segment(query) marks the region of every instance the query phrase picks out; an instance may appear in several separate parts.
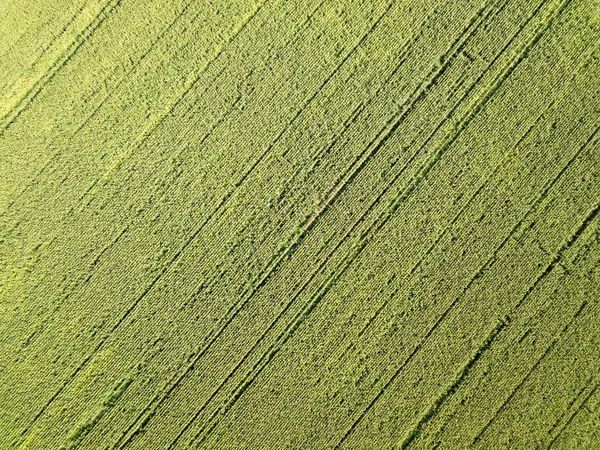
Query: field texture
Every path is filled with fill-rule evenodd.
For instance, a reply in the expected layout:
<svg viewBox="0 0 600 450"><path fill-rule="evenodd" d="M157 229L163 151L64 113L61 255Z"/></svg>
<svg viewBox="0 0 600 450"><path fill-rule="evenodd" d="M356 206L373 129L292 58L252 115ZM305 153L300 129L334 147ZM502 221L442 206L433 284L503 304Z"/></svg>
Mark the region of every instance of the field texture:
<svg viewBox="0 0 600 450"><path fill-rule="evenodd" d="M0 449L526 449L600 449L600 2L589 0L0 0Z"/></svg>

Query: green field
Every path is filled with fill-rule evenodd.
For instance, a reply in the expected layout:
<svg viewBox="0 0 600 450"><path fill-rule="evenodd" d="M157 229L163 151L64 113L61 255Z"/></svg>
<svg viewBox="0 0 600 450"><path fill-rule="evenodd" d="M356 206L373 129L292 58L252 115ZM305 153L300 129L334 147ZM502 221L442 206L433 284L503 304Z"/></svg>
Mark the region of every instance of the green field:
<svg viewBox="0 0 600 450"><path fill-rule="evenodd" d="M0 0L0 450L9 449L485 449L600 449L600 1L587 0Z"/></svg>

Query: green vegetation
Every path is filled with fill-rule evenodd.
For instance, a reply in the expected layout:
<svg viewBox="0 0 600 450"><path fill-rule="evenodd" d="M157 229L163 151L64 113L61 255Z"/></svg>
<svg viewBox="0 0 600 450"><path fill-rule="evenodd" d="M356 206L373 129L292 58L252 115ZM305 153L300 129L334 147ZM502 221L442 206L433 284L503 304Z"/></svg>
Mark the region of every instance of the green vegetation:
<svg viewBox="0 0 600 450"><path fill-rule="evenodd" d="M0 9L0 449L326 449L536 449L594 449L600 447L600 14L592 0L235 0L91 0L63 1L1 0Z"/></svg>

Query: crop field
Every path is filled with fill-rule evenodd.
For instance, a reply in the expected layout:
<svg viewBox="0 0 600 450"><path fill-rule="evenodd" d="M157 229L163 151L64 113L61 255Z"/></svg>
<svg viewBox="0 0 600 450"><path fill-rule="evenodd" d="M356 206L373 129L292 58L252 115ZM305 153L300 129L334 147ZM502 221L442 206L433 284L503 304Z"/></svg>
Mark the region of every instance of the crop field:
<svg viewBox="0 0 600 450"><path fill-rule="evenodd" d="M9 449L373 449L600 449L600 1L587 0L0 0L0 450Z"/></svg>

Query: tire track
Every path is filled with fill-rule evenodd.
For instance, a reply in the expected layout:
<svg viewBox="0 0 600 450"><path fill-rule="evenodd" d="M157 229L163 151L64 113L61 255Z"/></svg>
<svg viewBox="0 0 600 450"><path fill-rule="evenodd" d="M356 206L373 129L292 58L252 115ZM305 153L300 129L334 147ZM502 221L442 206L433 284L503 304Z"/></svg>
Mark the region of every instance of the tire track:
<svg viewBox="0 0 600 450"><path fill-rule="evenodd" d="M350 180L347 180L343 183L347 185L351 184L351 183L355 185L356 185L356 182L352 183L352 182L352 180L348 181ZM426 176L427 178L427 173L425 173L420 179L420 180L416 182L418 183L419 181L425 178ZM371 239L367 236L365 236L365 241ZM362 110L359 109L358 115L359 114L360 114ZM360 218L360 221L362 221L364 217L364 216ZM299 239L299 240L296 241L298 242L303 241L301 240L303 239ZM165 271L170 270L169 268L166 268ZM442 236L446 231L445 229L444 232L443 231ZM394 170L395 172L396 168L395 166L393 170ZM337 277L334 282L334 284L336 280L337 282ZM448 117L450 116L446 116L446 120ZM571 152L571 149L569 149L569 152ZM495 173L497 169L495 169L494 172ZM343 232L343 228L342 230L338 230L341 231ZM411 180L412 183L414 180ZM574 241L576 238L573 238ZM341 132L344 133L345 129L344 131ZM346 129L349 127L344 128ZM411 190L409 193L409 195L411 191L412 192ZM444 160L445 162L445 157ZM358 169L361 170L363 169ZM486 181L487 183L487 178ZM414 187L413 190L415 189ZM441 235L440 238L441 240ZM544 276L543 274L542 277ZM421 148L423 148L422 146ZM404 170L403 168L402 170ZM479 192L478 190L477 192ZM329 261L328 259L327 261ZM552 270L551 268L550 270ZM526 287L525 285L524 287ZM386 68L387 68L387 67L386 66ZM359 106L359 108L360 108L360 107ZM351 118L351 120L352 120L352 119ZM445 120L445 119L444 118L444 120ZM562 160L561 161L562 163ZM484 183L485 185L485 182ZM424 182L424 184L425 184L425 183ZM344 187L344 189L345 189L345 188ZM473 197L472 196L472 198L473 198ZM469 201L470 203L470 200ZM216 203L216 202L215 201L215 203ZM338 201L338 203L339 203L339 202ZM215 218L215 220L216 220L216 219ZM366 222L366 219L365 220ZM387 219L386 218L386 220L387 220ZM379 229L379 228L378 227L378 229ZM313 234L314 234L314 233L313 232ZM437 242L437 241L436 240L436 242ZM435 244L434 243L434 245L435 245ZM560 258L559 257L559 259L560 259ZM422 260L421 259L421 261L422 261ZM419 261L419 263L420 263L420 262ZM349 264L350 264L350 263L349 262ZM551 264L552 266L552 263ZM342 271L342 273L343 273L343 272ZM412 273L412 272L411 271L411 273ZM341 274L340 275L341 277ZM339 277L338 276L338 278L339 278ZM537 284L537 281L536 282ZM534 287L535 287L535 286L534 285ZM533 291L533 288L532 289ZM309 312L310 312L310 311L309 310ZM295 331L295 328L294 329ZM257 332L257 334L258 334L258 333ZM111 334L111 336L112 336L112 335ZM262 340L262 337L261 338ZM287 339L286 340L287 342ZM261 370L262 370L262 369L261 368ZM242 392L243 392L243 391L242 390ZM241 394L240 393L240 395L241 395ZM215 424L216 426L216 423ZM212 428L211 427L211 429L212 429Z"/></svg>
<svg viewBox="0 0 600 450"><path fill-rule="evenodd" d="M35 67L44 56L75 21L84 9L86 7L86 3L82 2L81 6L77 9L71 17L62 27L61 31L50 39L49 43L44 45L40 54L24 69L17 75L10 85L6 84L0 87L0 91L6 89L7 91L14 90L15 87L19 82L25 73ZM19 44L20 38L9 48L0 55L0 58L4 58L7 55L13 52L14 47ZM7 96L11 98L15 91L11 92L7 92ZM41 28L43 29L47 24L42 24Z"/></svg>
<svg viewBox="0 0 600 450"><path fill-rule="evenodd" d="M351 434L370 409L393 382L404 368L416 354L420 349L424 343L434 332L463 295L481 275L486 267L495 259L495 256L517 230L520 226L524 219L522 219L510 232L504 240L480 270L471 279L467 285L444 312L413 351L394 373L390 379L369 404L363 412L344 435L335 448L339 448L343 443ZM566 7L570 0L566 0L553 17L555 17ZM504 74L499 81L503 82L509 76ZM539 33L536 40L535 36L531 42L537 42L542 33ZM484 98L486 101L492 96L488 94ZM558 178L555 178L548 188L549 189ZM522 55L516 60L519 62L523 60ZM474 108L479 112L483 106ZM497 86L491 90L494 92L500 87ZM525 49L526 52L532 46L528 45ZM574 157L568 162L567 167L573 161ZM549 25L543 27L542 32L546 30ZM517 66L513 63L511 72ZM537 200L541 200L544 196L540 196ZM468 115L472 119L474 115Z"/></svg>
<svg viewBox="0 0 600 450"><path fill-rule="evenodd" d="M569 427L573 420L596 392L600 384L596 384L590 391L586 396L578 408L575 409L565 424L561 428L555 436L550 442L547 447L548 450L552 447L565 430Z"/></svg>
<svg viewBox="0 0 600 450"><path fill-rule="evenodd" d="M0 120L3 124L0 127L0 138L4 133L8 128L33 101L42 90L54 77L58 72L71 58L77 51L95 32L100 27L104 21L120 4L121 0L109 0L98 14L82 32L78 35L76 39L58 59L53 63L45 74L35 82L14 106Z"/></svg>
<svg viewBox="0 0 600 450"><path fill-rule="evenodd" d="M225 317L230 316L228 320L209 341L192 361L184 373L184 377L191 370L198 359L202 357L211 345L215 342L222 332L236 316L250 297L254 295L274 272L281 262L290 256L299 243L302 238L316 222L321 213L325 211L323 207L313 218L308 220L304 225L304 230L301 234L296 236L292 243L286 247L286 250L279 255L271 267L265 273L252 290L247 300L242 304L233 305L226 314ZM285 133L301 115L307 106L315 99L318 94L329 82L355 51L363 44L370 33L374 30L394 4L391 0L383 12L374 23L369 30L340 62L333 71L296 114L285 128L255 163L250 168L242 180L236 183L235 188L239 187L247 177L277 143ZM233 190L219 205L216 211L221 210L225 202L233 195ZM336 196L335 191L331 197ZM177 386L175 385L170 391L171 391Z"/></svg>
<svg viewBox="0 0 600 450"><path fill-rule="evenodd" d="M470 445L477 445L490 426L512 399L519 389L520 389L539 366L540 364L554 348L559 341L565 334L574 321L579 317L588 304L587 301L583 301L577 312L575 314L555 337L540 357L528 371L525 376L511 392L491 418L475 437Z"/></svg>
<svg viewBox="0 0 600 450"><path fill-rule="evenodd" d="M409 433L405 439L401 442L400 447L403 450L407 449L420 434L423 426L435 416L445 401L456 392L459 386L468 375L471 369L481 357L485 351L489 349L495 339L507 324L506 319L498 321L498 323L478 348L474 355L472 356L461 370L457 378L434 403L430 408L419 420L413 429Z"/></svg>
<svg viewBox="0 0 600 450"><path fill-rule="evenodd" d="M280 263L291 255L300 242L306 235L316 224L319 218L338 196L364 165L365 161L361 164L356 164L361 162L360 156L364 157L368 149L377 141L381 134L385 130L385 126L375 138L359 156L354 162L349 171L339 177L337 182L329 193L329 198L318 213L302 227L302 231L286 248L288 254L284 254L279 257L273 269L264 276L251 292L250 297L241 304L231 318L225 325L219 333L220 335L224 329L257 291L263 286ZM430 86L433 80L429 79L434 75L439 76L442 72L434 69L428 75L424 81L413 93L410 97L412 101L407 101L405 105L406 109L401 116L402 120L422 96L420 93L424 85ZM267 332L272 329L274 325L287 310L304 289L314 278L325 264L326 260L319 266L319 269L315 272L298 292L284 310L275 320L268 329ZM204 349L200 357L205 353L208 348L218 338L218 334ZM346 235L354 230L362 220L364 215L351 229ZM342 239L330 254L335 252L343 242ZM481 16L482 9L475 14L474 18ZM371 206L369 213L372 208L377 202L376 200ZM469 23L469 27L473 25L474 20ZM189 366L191 370L196 361ZM452 59L447 59L448 65ZM368 153L367 157L374 155ZM259 344L257 343L251 351ZM216 392L210 397L213 398ZM455 53L459 52L455 49ZM459 40L457 39L454 44Z"/></svg>
<svg viewBox="0 0 600 450"><path fill-rule="evenodd" d="M470 205L474 199L478 196L490 180L494 178L499 171L514 154L521 144L525 140L546 114L555 104L559 96L564 94L564 88L562 93L557 94L547 107L542 111L527 130L510 149L508 149L503 159L494 169L491 174L485 177L480 185L474 193L460 209L453 218L419 260L410 270L406 277L410 278L427 258L447 233ZM399 286L377 310L357 335L359 340L366 331L399 291ZM574 79L581 67L574 72L571 81ZM383 286L379 293L385 290L385 286Z"/></svg>
<svg viewBox="0 0 600 450"><path fill-rule="evenodd" d="M141 295L125 313L119 320L106 337L102 339L92 352L84 359L83 363L78 366L70 378L67 379L59 389L42 408L36 415L31 423L33 424L45 411L48 407L77 375L87 364L92 359L93 355L99 351L110 334L112 334L129 315L142 298L148 293L171 265L176 262L180 255L199 232L192 234L192 236L184 245L170 260L159 274L151 282ZM268 0L263 0L250 14L245 17L241 24L237 26L232 35L225 43L220 46L220 51L210 60L205 64L196 79L199 79L200 74L205 71L209 64L217 58L227 44L231 42L245 27L250 20L255 16L258 11ZM192 87L195 82L192 78L193 83L188 86L172 103L163 117L154 127L148 127L143 134L147 138L152 131L169 115L172 110ZM119 164L113 166L113 170L117 169ZM25 434L28 429L26 429L21 435ZM118 3L122 0L113 0ZM111 168L107 172L111 172Z"/></svg>
<svg viewBox="0 0 600 450"><path fill-rule="evenodd" d="M75 130L70 137L67 143L67 146L77 134L93 119L103 106L121 86L125 81L129 81L129 77L140 65L151 52L159 42L170 30L185 14L192 2L187 2L181 13L159 33L157 38L151 44L138 60L129 70L127 70L118 82ZM56 152L42 167L31 180L13 199L7 206L4 211L0 212L0 217L3 217L12 207L31 187L38 178L47 170L50 165L55 164L61 152ZM191 21L193 22L201 12L199 11ZM73 209L66 214L69 216ZM8 235L13 230L9 230Z"/></svg>
<svg viewBox="0 0 600 450"><path fill-rule="evenodd" d="M575 402L580 398L582 394L591 382L591 378L586 384L577 394L571 401L567 409L568 410L572 407ZM565 411L548 432L549 436L553 431L558 425L567 412ZM518 339L519 345L524 339L527 336L532 332L532 328L527 329L522 337ZM446 419L442 428L435 433L436 437L440 435L448 423ZM581 305L578 310L574 315L574 318L580 315L584 305ZM438 440L436 444L433 448L438 448L443 442L442 440ZM517 316L516 307L510 313L513 317ZM506 316L506 320L510 323L510 316ZM505 348L510 344L504 344ZM455 416L452 413L450 417Z"/></svg>
<svg viewBox="0 0 600 450"><path fill-rule="evenodd" d="M270 149L271 148L277 143L273 142L270 147L264 154L263 156L267 156L266 155ZM311 97L310 102L315 98L318 92L318 91ZM294 120L300 115L302 111L298 111ZM278 137L277 139L281 138L281 137L285 131L285 129ZM239 180L236 186L236 187L243 183ZM290 122L287 127L287 128L291 127L291 126L293 122ZM328 78L327 82L328 81L332 78L333 74ZM247 176L249 175L249 171L246 175ZM303 106L306 107L306 104ZM206 220L210 220L210 218ZM223 205L225 202L224 200ZM146 290L149 291L149 290L150 289ZM323 85L325 84L324 82ZM257 165L256 163L255 166Z"/></svg>
<svg viewBox="0 0 600 450"><path fill-rule="evenodd" d="M527 297L531 294L543 279L549 275L550 273L559 262L565 251L569 249L577 239L578 239L588 226L596 217L600 211L600 203L592 211L592 212L579 227L567 240L555 255L551 262L545 269L536 279L514 308L515 310L519 308Z"/></svg>
<svg viewBox="0 0 600 450"><path fill-rule="evenodd" d="M546 114L555 105L558 98L564 94L565 88L559 93L558 93L546 108L540 113L532 124L527 130L518 140L514 146L506 152L505 156L489 175L488 174L474 193L461 208L432 244L426 251L423 256L409 271L407 278L410 278L414 274L443 238L470 205L474 199L478 196L490 180L494 178L510 159L519 147L527 138L540 121ZM378 309L373 316L365 325L356 338L361 337L399 291L402 287L398 287L391 295ZM561 171L554 181L561 177L570 164L580 152L594 138L595 132ZM573 73L570 81L572 82L579 72L587 63L591 58L592 54L590 54L582 65L576 70ZM552 186L553 184L546 189L546 193Z"/></svg>
<svg viewBox="0 0 600 450"><path fill-rule="evenodd" d="M321 292L305 310L297 315L291 325L287 329L283 336L283 341L279 347L283 345L295 330L312 310L321 299L345 271L366 245L366 237L373 232L370 230L363 235L363 243L358 246L354 251L350 259L339 273L331 277L327 283L322 287ZM277 348L273 350L274 345L273 344L269 350L263 356L259 362L266 360L266 362L249 381L247 376L245 381L238 386L231 401L226 406L221 413L221 416L225 414L227 410L231 408L240 395L264 368L273 357L278 350ZM401 196L396 199L404 200L413 190L414 190L415 184L404 191ZM375 232L379 230L391 215L388 211L387 218L381 221L379 227L375 228ZM460 128L458 133L462 132L468 123L476 114L470 113L468 122L461 128ZM500 79L500 84L508 77L505 72ZM422 174L422 177L416 177L412 180L418 182L427 174ZM382 139L381 146L389 138L389 134ZM488 94L483 101L486 102L492 96ZM499 86L497 84L493 87L493 91L497 90ZM208 430L207 435L214 428L215 424ZM516 64L514 64L509 69L511 73ZM431 169L432 165L428 165L425 167ZM251 371L252 373L256 368L256 364ZM211 417L214 417L219 413L217 412ZM192 442L196 440L198 435L192 440ZM540 9L542 5L536 11L536 13ZM506 50L506 46L502 51ZM457 135L453 138L456 139ZM520 62L519 58L517 61Z"/></svg>
<svg viewBox="0 0 600 450"><path fill-rule="evenodd" d="M573 407L576 403L584 394L587 388L592 384L593 379L591 376L586 382L582 388L578 390L578 391L573 397L565 409L560 415L552 426L548 431L548 435L552 436L559 425L563 420L567 414ZM578 411L585 403L585 399L577 409ZM551 444L547 447L550 448ZM592 385L592 391L594 388ZM576 411L573 413L576 414ZM556 435L554 439L557 437Z"/></svg>
<svg viewBox="0 0 600 450"><path fill-rule="evenodd" d="M308 308L305 308L301 316L296 315L297 320L299 321L293 321L286 325L287 319L289 317L285 317L286 320L281 320L280 318L281 316L276 319L276 322L273 323L273 327L275 327L281 325L282 327L287 325L286 329L284 334L277 337L277 341L276 344L280 342L281 342L281 346L279 348L276 346L273 348L275 349L274 353L269 354L269 359L264 365L264 366L259 368L257 374L250 378L248 378L248 377L253 375L253 371L257 366L253 367L249 374L238 373L240 372L238 369L244 361L237 366L232 373L233 374L234 372L240 376L241 377L245 375L245 379L249 379L249 383L238 385L242 387L238 390L238 391L234 393L234 404L243 393L246 387L258 377L261 372L271 359L288 340L292 333L296 332L295 331L309 313L315 308L317 303L326 295L329 290L343 275L345 271L353 262L356 258L358 258L359 253L363 251L361 250L370 242L375 240L375 238L370 234L374 229L378 231L383 228L384 229L385 224L388 220L394 213L398 207L399 203L397 205L396 203L406 199L415 189L419 189L418 193L419 191L420 193L420 189L418 186L420 182L428 177L428 174L431 169L436 162L441 158L443 158L441 156L435 157L436 153L432 152L434 157L430 158L430 154L424 155L427 156L428 162L431 162L431 165L427 168L427 165L420 166L420 169L425 168L426 168L425 172L424 170L419 170L416 175L411 178L407 189L403 191L402 195L398 195L400 196L394 198L394 202L391 203L396 204L396 207L392 210L378 216L374 225L372 227L371 224L371 216L375 216L375 214L371 214L370 213L368 218L366 213L361 217L359 219L357 223L369 225L368 230L368 231L362 234L361 235L361 239L363 243L362 247L357 247L357 249L353 248L349 255L345 260L348 264L344 267L341 265L336 268L336 272L341 266L342 268L341 272L333 274L331 278L325 283L320 286L318 286L320 290L323 294L318 297L317 296L317 301L312 303L308 305ZM299 234L303 234L303 236L298 236L294 235L293 239L291 241L294 247L295 248L296 248L302 243L304 243L305 236L310 233L310 228L314 228L318 222L319 224L320 222L320 216L324 215L325 213L325 209L329 208L329 205L325 205L323 210L320 212L314 212L318 214L315 218L314 224L311 224L310 221L302 223L302 227L303 231ZM345 190L349 190L351 189L347 187L351 185L352 185L352 187L356 186L359 182L354 180L356 175L353 174L349 171L347 171L344 173L349 174L349 179L344 176L342 176L339 180L340 188L340 192ZM350 170L356 166L356 169L355 174L359 173L360 172L365 172L366 170L367 169L363 170L365 167L370 168L377 165L371 161L373 160L368 159L363 162L365 163L360 163L360 160L354 162L349 168L349 169ZM344 124L345 125L343 130L342 131L338 136L339 137L343 135L350 126L355 119L361 114L364 108L364 106L362 102L357 108L351 115L349 119L349 123L348 125ZM226 207L228 203L224 203L226 205L221 208L219 213L217 213L217 210L213 211L209 218L207 219L208 223L210 221L215 221L224 216L226 214L222 212L224 208ZM396 177L394 177L392 182L390 185L386 186L385 191L386 193L390 188L390 192L395 195L394 189L393 188L389 186L395 185L395 184L401 175L410 164L408 162L405 166L400 169L401 170L400 174ZM445 235L448 228L446 228L439 236L434 243L433 247L429 247L429 249L423 257L417 264L422 264L420 263L424 260L423 259L427 258L429 254L435 246L442 238ZM338 197L337 198L333 198L330 203L334 205L338 205L340 203L339 199L339 195L342 195L338 192L335 192L335 187L336 187L338 183L336 183L332 189L333 190L329 190L329 193L333 193L331 194ZM434 135L440 131L438 130L443 129L441 126L437 128L436 129L433 134L432 133L428 139L427 138L426 144L423 144L417 151L415 155L419 155L419 159L420 157L420 153L423 148L426 148L427 143L429 143L429 140L433 138ZM187 246L192 247L191 243L194 238L194 236L192 236L191 240L184 244L184 246L180 251L178 256L177 254L177 258L179 258L179 255L184 254L189 252L186 248ZM386 200L389 198L384 196L383 194L378 197L377 198L374 204L374 208L379 208L379 206L384 204L384 202L380 199L384 199ZM114 328L104 340L106 340L112 343L114 343L113 338L116 340L115 336L117 332L116 333ZM278 259L280 255L279 253L276 253L275 258L271 259L268 266L265 268L270 271L271 264L275 264L278 265ZM489 178L488 176L479 188L475 193L475 195L471 197L468 201L469 204L473 198L478 195L478 194L487 182ZM551 267L546 269L548 273L549 272L553 269L554 265L558 265L562 255L560 256L557 255L556 260L555 262L551 262L550 265ZM170 272L173 268L171 264L169 263L164 267L164 271L159 275L159 278L162 277L162 274ZM211 130L210 130L208 135L205 135L201 142L202 143L211 132L225 119L223 118L222 120L218 121L217 122ZM454 114L454 110L453 110L443 119L443 123L452 119L452 115ZM65 394L63 391L61 399L60 397L58 401L62 403L63 399L67 398L69 394L67 393L72 390L70 388ZM272 330L270 326L269 328L260 338L261 341L264 342L263 338L267 335L266 334L271 332ZM344 228L340 228L335 230L336 236L338 233L343 234L345 231L345 226ZM214 427L218 424L220 425L219 420L221 419L217 419L207 433L210 433ZM98 357L98 353L95 353L89 356L92 358L92 362L90 365L94 365L94 358ZM323 264L330 264L331 262L330 255L324 260ZM269 273L262 284L263 285L267 283L271 276ZM152 284L146 292L142 294L142 297L151 290L155 288ZM233 383L230 378L231 377L227 377L224 382L224 383L228 383L233 384ZM460 134L464 129L468 127L470 120L468 121L464 127L460 130L458 134ZM567 242L570 240L574 242L577 238L577 236L575 236L575 238L572 234L571 236L567 241ZM487 102L484 95L484 97L476 99L474 100L480 101ZM323 250L319 250L318 256L320 257L324 256L324 252ZM235 189L241 185L237 184L232 192L231 196L235 196ZM352 226L351 229L354 230L358 229L362 231L362 229L367 227L363 227L363 225L359 225L364 228L355 228L355 226ZM385 146L386 140L382 140L377 144L381 143L381 147ZM224 190L219 192L219 197L224 194L227 195L227 192ZM279 270L278 267L276 267L272 269L271 273L275 273ZM442 153L446 151L452 144L453 140L448 146L448 147L441 147L445 149L442 152ZM398 164L399 165L394 165L392 171L395 172L400 165ZM213 397L212 396L206 404L210 403L211 408L212 407L213 403L211 403L213 399ZM260 284L261 277L262 277L264 273L265 272L261 273L257 279ZM538 283L539 278L530 289L533 290L535 289L535 284ZM219 393L221 393L224 391L220 388L224 385L220 385L218 389ZM238 99L234 102L233 107L234 108L236 107L238 100L239 102L239 96ZM493 171L492 173L495 174L498 170L498 165ZM455 216L455 219L452 220L452 224L453 223L457 220L458 216ZM369 206L368 211L372 213L373 209ZM219 281L218 279L214 279L213 284L213 285ZM245 290L247 294L249 290L248 288L247 290L245 285L244 287L244 292ZM85 376L83 377L87 376L86 371L85 369L82 375ZM289 254L290 255L294 254L294 250L293 248ZM249 352L255 351L256 345L251 349L251 351ZM414 269L411 269L411 275L416 269L417 268L412 268ZM127 307L127 304L124 304L120 309L122 310L123 307ZM460 212L459 210L459 215L460 215L464 208L461 208ZM338 251L340 247L336 245L336 251ZM294 288L296 288L300 283L296 284L294 284ZM187 429L188 428L184 429L182 433L186 433ZM225 113L226 115L231 111L231 109L227 111ZM379 160L379 156L376 160L378 165L380 158ZM130 315L128 314L132 311L126 311L126 315ZM569 153L571 153L573 149L569 148ZM369 198L369 202L371 199L374 195L371 195ZM299 305L297 306L302 308L305 306L303 305ZM51 414L51 412L46 412L47 416ZM387 176L389 177L386 177L386 182L391 177ZM544 273L542 273L541 278L545 277ZM102 341L101 346L103 345L106 347L108 345L104 345L104 341L103 343ZM206 229L206 228L204 224L200 226ZM117 326L119 326L121 321L117 322ZM474 108L475 109L470 109L471 113L476 109ZM300 111L302 112L299 112L300 115L304 114L304 112ZM178 175L179 174L175 175L176 179L180 176ZM340 258L344 258L344 255L340 255ZM476 353L475 358L476 356L476 360L479 358ZM228 410L224 412L223 413L224 416L228 411ZM117 443L117 445L121 443L120 439ZM102 253L101 251L100 258L104 252L104 249ZM53 412L57 409L57 407L53 409L52 413ZM36 424L38 428L41 426L36 423ZM177 444L176 440L172 445ZM476 114L480 111L478 110L474 113ZM420 159L416 160L420 163L421 161ZM245 170L245 166L240 168ZM554 172L555 168L552 168L552 172ZM229 198L228 200L227 198L226 202L230 202ZM319 268L317 274L321 272ZM434 408L434 413L438 411ZM428 418L423 422L423 423L427 422ZM144 282L149 281L151 280L145 280L144 278ZM255 299L257 297L256 294L253 298ZM420 426L417 431L420 432ZM560 162L562 163L563 160L561 158ZM270 253L269 255L265 255L265 256L270 257ZM487 89L487 85L483 87ZM464 109L460 109L461 113ZM167 113L167 117L168 117L170 113ZM283 121L281 121L281 125L283 125ZM444 156L444 161L445 163L446 159ZM249 182L245 182L246 186ZM354 221L355 220L353 216L352 221ZM188 235L187 229L186 231L186 235ZM222 338L218 343L222 342ZM462 375L458 377L462 379ZM56 423L57 419L52 423ZM377 212L379 212L379 209L376 209ZM90 278L93 274L90 273ZM314 280L314 277L312 277L311 280ZM113 320L118 318L119 317L115 317ZM235 325L239 322L234 322ZM386 71L388 68L388 66L386 66ZM538 118L542 116L543 112ZM427 131L430 130L428 126ZM580 136L578 134L578 141ZM421 139L420 135L419 137L419 141ZM216 207L219 209L220 205ZM98 260L98 258L96 258L96 263ZM121 335L123 334L119 333L117 334L123 336ZM125 445L128 443L126 442L123 444ZM251 296L255 294L253 293L252 292ZM500 68L504 70L504 67ZM442 137L446 138L446 135ZM353 155L349 155L353 157L355 156ZM505 160L507 157L509 156L505 156ZM566 166L563 170L563 172L566 168ZM170 179L173 176L169 176ZM402 185L402 188L404 188L404 185ZM227 186L228 189L231 186ZM394 195L390 195L391 198ZM218 201L213 202L216 204L217 202ZM207 214L210 211L206 211ZM236 228L238 224L236 222ZM323 252L323 255L321 255L321 252ZM481 255L484 257L487 255ZM223 272L218 276L221 276ZM522 286L524 288L528 286ZM38 289L41 291L42 289L43 288ZM516 306L518 307L521 304L519 303L520 304ZM229 306L226 303L225 306ZM256 333L257 336L260 333ZM243 357L245 359L247 355ZM232 379L236 380L236 377ZM232 184L233 182L235 180L232 180ZM212 206L211 204L211 210L212 208L213 204ZM479 265L479 260L477 262ZM266 337L271 337L270 335ZM428 343L432 341L431 339ZM319 149L322 150L322 147ZM504 229L501 230L504 232ZM141 298L138 300L141 301ZM147 304L147 301L144 302ZM510 74L506 76L510 76ZM493 93L489 96L493 95ZM301 102L297 102L298 104ZM182 108L178 108L178 110L180 109ZM385 120L385 116L383 119ZM417 147L416 145L413 147ZM382 153L384 152L380 152L378 153ZM411 159L412 163L413 159ZM255 172L259 170L257 168L257 170ZM335 208L331 208L329 209L333 209ZM193 229L189 231L193 231ZM336 263L337 265L337 261L336 259ZM261 261L261 265L263 264ZM215 276L213 275L211 274L211 276ZM164 285L164 283L160 285ZM389 299L385 302L389 301ZM296 305L294 305L295 309ZM238 313L236 311L236 313L234 315ZM288 327L292 326L292 328ZM167 377L165 377L166 381ZM392 133L389 134L393 134L393 131ZM256 167L257 165L253 166ZM314 235L315 233L311 234ZM227 264L229 261L228 259ZM447 323L448 321L444 322ZM220 337L219 335L217 338ZM193 420L192 422L189 423L193 423ZM356 114L356 116L353 115ZM329 186L326 187L329 188ZM383 224L380 223L383 222ZM348 236L348 234L345 235ZM96 274L96 272L93 273ZM261 361L258 362L261 363ZM179 367L176 368L179 369ZM464 369L463 372L465 372ZM195 90L194 93L196 92ZM484 100L481 99L483 98ZM369 101L371 100L370 98ZM470 104L469 107L471 106ZM462 126L462 121L461 124ZM436 149L431 149L434 150ZM560 173L559 176L560 178ZM379 185L378 188L379 190ZM362 205L361 208L362 210ZM480 258L483 259L485 258ZM315 277L317 276L316 274ZM163 277L166 278L168 277ZM140 286L143 287L145 286ZM392 296L394 295L393 293ZM140 309L139 307L138 310ZM297 323L298 325L295 324ZM185 325L188 326L190 325ZM256 330L259 331L261 330ZM261 348L263 347L258 347ZM211 354L212 356L212 351ZM393 372L393 367L392 370ZM216 391L215 394L216 396ZM94 433L97 434L99 433Z"/></svg>

